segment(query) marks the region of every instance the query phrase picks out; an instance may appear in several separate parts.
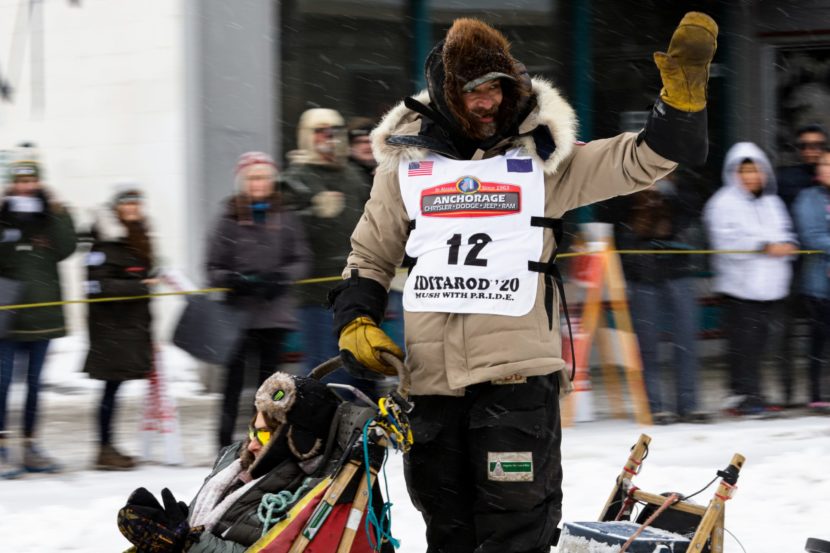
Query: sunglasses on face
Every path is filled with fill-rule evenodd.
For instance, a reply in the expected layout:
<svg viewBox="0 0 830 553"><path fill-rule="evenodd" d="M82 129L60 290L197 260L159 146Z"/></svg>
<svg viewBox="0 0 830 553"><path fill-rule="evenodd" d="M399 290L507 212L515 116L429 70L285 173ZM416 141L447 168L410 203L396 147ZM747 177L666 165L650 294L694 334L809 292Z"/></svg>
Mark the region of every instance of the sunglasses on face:
<svg viewBox="0 0 830 553"><path fill-rule="evenodd" d="M260 445L264 446L270 441L272 433L268 428L258 429L253 427L249 427L249 438L252 442L255 438L260 444Z"/></svg>
<svg viewBox="0 0 830 553"><path fill-rule="evenodd" d="M345 128L340 126L330 126L328 127L319 127L314 129L314 133L322 135L328 138L332 137L337 133L341 132Z"/></svg>
<svg viewBox="0 0 830 553"><path fill-rule="evenodd" d="M827 141L818 141L816 142L798 142L796 145L799 150L805 150L809 149L816 150L822 150L826 149L827 145Z"/></svg>

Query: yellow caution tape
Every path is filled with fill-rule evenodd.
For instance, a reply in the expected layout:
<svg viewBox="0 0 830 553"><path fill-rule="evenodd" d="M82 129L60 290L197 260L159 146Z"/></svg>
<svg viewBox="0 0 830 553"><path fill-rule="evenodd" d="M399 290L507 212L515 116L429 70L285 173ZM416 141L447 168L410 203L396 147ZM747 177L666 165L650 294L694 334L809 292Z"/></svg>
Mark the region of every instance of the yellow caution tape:
<svg viewBox="0 0 830 553"><path fill-rule="evenodd" d="M683 249L679 250L638 250L631 249L627 250L614 250L574 252L570 252L558 255L557 259L582 256L600 253L616 253L620 255L662 255L666 254L683 255L718 255L729 254L733 255L742 254L760 254L765 252L758 250L687 250ZM821 254L826 253L822 250L797 250L787 255L808 255Z"/></svg>
<svg viewBox="0 0 830 553"><path fill-rule="evenodd" d="M146 294L146 295L97 298L70 300L24 304L0 305L0 311L59 306L75 304L87 304L137 300L163 297L204 294L229 291L229 288L204 288L204 289ZM605 253L615 253L621 255L703 255L744 254L758 254L764 252L755 250L601 250L599 251L569 252L558 255L558 259L568 258ZM337 276L312 278L295 281L292 285L301 285L334 282L342 281L342 276ZM789 255L808 255L823 254L824 250L798 250Z"/></svg>

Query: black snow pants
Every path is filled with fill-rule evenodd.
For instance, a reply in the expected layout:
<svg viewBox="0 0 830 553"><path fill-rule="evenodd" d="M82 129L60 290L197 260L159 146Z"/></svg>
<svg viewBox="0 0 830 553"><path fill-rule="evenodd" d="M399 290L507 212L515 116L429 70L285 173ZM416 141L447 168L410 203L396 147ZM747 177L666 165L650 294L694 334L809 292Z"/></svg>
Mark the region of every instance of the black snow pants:
<svg viewBox="0 0 830 553"><path fill-rule="evenodd" d="M463 397L437 396L413 396L415 407L410 416L415 442L405 459L405 473L408 490L413 503L422 514L427 526L428 553L548 553L561 515L562 492L561 445L558 374L527 378L526 383L505 385L486 383L468 386Z"/></svg>

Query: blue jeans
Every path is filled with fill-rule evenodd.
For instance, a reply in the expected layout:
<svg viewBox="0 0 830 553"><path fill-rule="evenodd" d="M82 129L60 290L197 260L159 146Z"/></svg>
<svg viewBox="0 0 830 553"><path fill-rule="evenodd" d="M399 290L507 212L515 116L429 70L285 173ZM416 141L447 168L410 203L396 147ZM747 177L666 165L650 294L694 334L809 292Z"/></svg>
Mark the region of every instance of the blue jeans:
<svg viewBox="0 0 830 553"><path fill-rule="evenodd" d="M809 369L809 402L820 402L824 400L821 389L823 371L826 359L824 355L825 346L830 336L830 300L811 296L805 296L808 306L811 322L811 337L809 355L810 360Z"/></svg>
<svg viewBox="0 0 830 553"><path fill-rule="evenodd" d="M24 351L28 353L27 391L23 422L24 437L33 437L36 422L40 384L40 376L50 341L51 340L22 341L0 340L0 431L4 431L6 427L7 400L12 379L16 352Z"/></svg>
<svg viewBox="0 0 830 553"><path fill-rule="evenodd" d="M328 359L339 355L338 341L334 334L333 323L333 315L331 311L321 306L302 306L300 310L301 331L303 352L303 363L304 373L308 374L311 370Z"/></svg>
<svg viewBox="0 0 830 553"><path fill-rule="evenodd" d="M668 332L673 354L675 390L675 412L682 417L698 409L697 392L698 362L696 338L699 322L699 313L696 300L693 278L679 278L656 283L628 282L633 326L638 338L644 373L644 379L650 407L652 413L672 410L663 399L663 380L658 353L660 341L663 334Z"/></svg>
<svg viewBox="0 0 830 553"><path fill-rule="evenodd" d="M403 296L402 292L394 291L390 291L388 297L388 304L385 319L381 326L384 331L403 351L405 349L403 313Z"/></svg>

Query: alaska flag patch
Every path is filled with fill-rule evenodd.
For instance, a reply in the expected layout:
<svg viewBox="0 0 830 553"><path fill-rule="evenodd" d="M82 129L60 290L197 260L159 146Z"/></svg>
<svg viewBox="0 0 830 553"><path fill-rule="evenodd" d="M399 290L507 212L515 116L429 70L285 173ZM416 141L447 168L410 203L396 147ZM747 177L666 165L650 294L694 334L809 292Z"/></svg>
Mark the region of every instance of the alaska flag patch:
<svg viewBox="0 0 830 553"><path fill-rule="evenodd" d="M533 166L532 159L528 158L520 158L518 159L512 158L506 160L507 162L507 172L525 173L529 173L533 171Z"/></svg>

